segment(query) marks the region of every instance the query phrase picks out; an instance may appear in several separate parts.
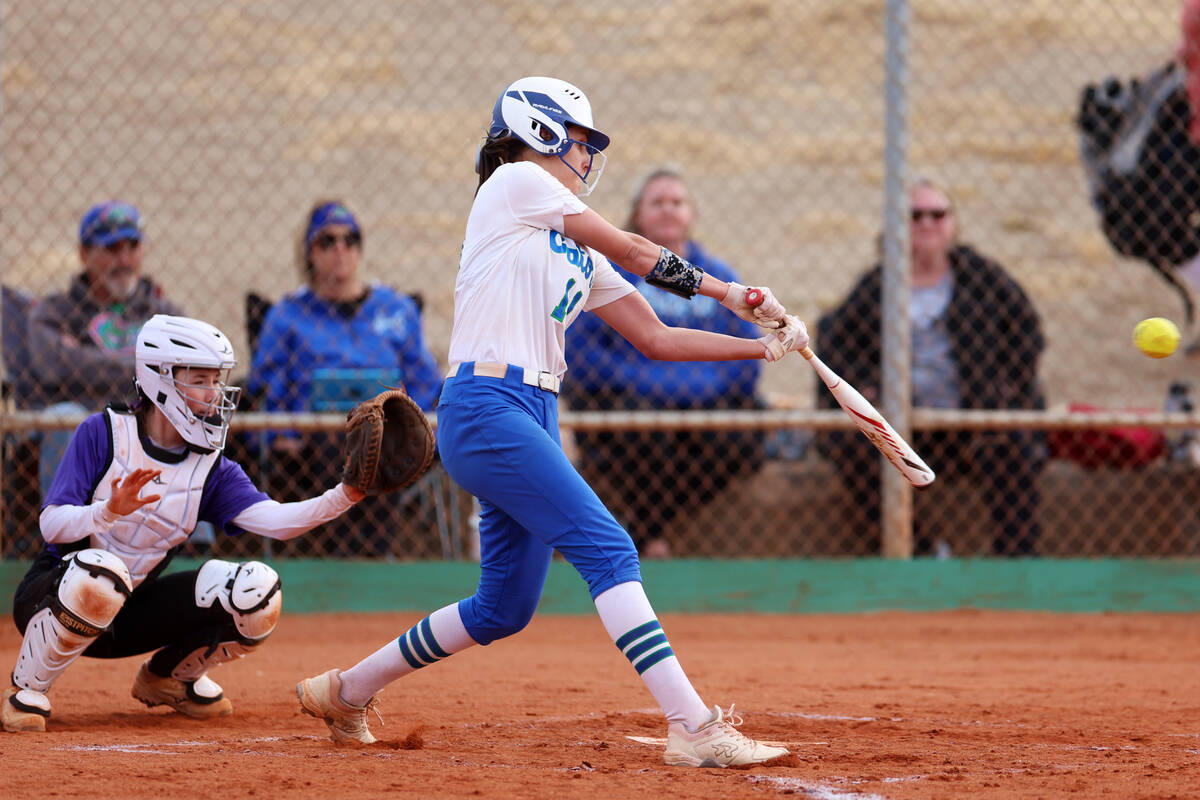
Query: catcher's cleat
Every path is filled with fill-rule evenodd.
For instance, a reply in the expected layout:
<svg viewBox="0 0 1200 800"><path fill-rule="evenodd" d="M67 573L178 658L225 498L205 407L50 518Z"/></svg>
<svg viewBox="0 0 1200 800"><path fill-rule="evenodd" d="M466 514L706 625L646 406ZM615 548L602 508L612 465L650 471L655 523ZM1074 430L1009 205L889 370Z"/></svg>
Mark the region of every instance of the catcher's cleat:
<svg viewBox="0 0 1200 800"><path fill-rule="evenodd" d="M366 717L368 709L374 710L381 723L382 718L377 709L378 700L374 696L362 707L350 705L340 698L341 683L339 670L334 669L320 675L302 680L297 685L297 692L302 712L323 719L331 730L331 739L337 743L355 742L369 745L377 740L368 729Z"/></svg>
<svg viewBox="0 0 1200 800"><path fill-rule="evenodd" d="M0 699L0 721L5 732L44 732L46 728L46 720L50 715L50 704L46 695L32 690L22 689L14 685L6 689Z"/></svg>
<svg viewBox="0 0 1200 800"><path fill-rule="evenodd" d="M149 707L165 705L186 716L196 719L207 719L226 716L232 714L232 704L223 694L220 686L205 676L193 681L182 681L174 678L158 676L150 672L149 661L143 663L136 676L131 695Z"/></svg>
<svg viewBox="0 0 1200 800"><path fill-rule="evenodd" d="M665 764L675 766L704 767L723 767L761 763L788 754L789 750L763 744L747 737L736 729L742 722L741 717L734 714L732 704L727 713L718 706L714 706L714 717L694 732L690 732L680 723L669 724L667 744L663 759Z"/></svg>

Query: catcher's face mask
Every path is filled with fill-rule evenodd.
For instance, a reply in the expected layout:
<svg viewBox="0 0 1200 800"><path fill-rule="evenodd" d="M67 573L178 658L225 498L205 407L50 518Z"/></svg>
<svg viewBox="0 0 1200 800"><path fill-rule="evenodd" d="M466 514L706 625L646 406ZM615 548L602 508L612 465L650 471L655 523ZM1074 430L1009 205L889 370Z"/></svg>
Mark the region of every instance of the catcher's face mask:
<svg viewBox="0 0 1200 800"><path fill-rule="evenodd" d="M179 366L173 368L172 381L176 391L182 399L189 418L189 425L199 424L208 443L213 449L223 449L230 421L240 397L241 388L228 385L230 370L209 367Z"/></svg>
<svg viewBox="0 0 1200 800"><path fill-rule="evenodd" d="M236 407L236 403L241 390L228 385L229 369L184 366L174 368L173 379L176 389L184 399L189 410L205 424L226 425Z"/></svg>

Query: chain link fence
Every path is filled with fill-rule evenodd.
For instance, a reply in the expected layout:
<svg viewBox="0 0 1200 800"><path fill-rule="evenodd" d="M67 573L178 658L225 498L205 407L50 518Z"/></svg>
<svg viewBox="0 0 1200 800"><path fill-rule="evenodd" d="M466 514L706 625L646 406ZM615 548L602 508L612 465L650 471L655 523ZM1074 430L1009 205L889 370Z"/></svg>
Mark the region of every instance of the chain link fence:
<svg viewBox="0 0 1200 800"><path fill-rule="evenodd" d="M310 497L337 481L337 432L346 404L383 379L413 380L414 349L445 370L456 265L475 182L472 161L498 91L521 75L552 74L583 87L611 144L604 180L588 202L609 220L624 224L645 175L665 166L679 173L695 217L689 235L744 282L767 285L810 326L815 351L867 396L912 421L912 441L940 478L912 499L912 542L918 555L1195 556L1200 549L1195 507L1200 472L1189 429L1200 417L1161 414L1172 387L1180 412L1200 360L1144 358L1129 342L1134 323L1150 315L1176 319L1190 342L1181 292L1166 280L1200 251L1200 191L1184 137L1179 72L1163 72L1180 45L1180 0L976 3L969 0L845 0L559 3L552 10L531 2L359 2L341 6L296 0L212 0L203 4L48 1L4 4L0 133L5 236L1 239L5 373L3 555L28 558L38 549L37 513L65 433L109 399L80 392L69 408L41 393L52 371L31 344L29 318L83 271L79 219L94 203L119 198L143 215L142 271L178 309L216 324L234 341L246 397L228 453L278 500ZM881 552L880 461L798 356L766 366L650 365L599 329L569 331L569 355L578 346L561 398L567 451L649 556L869 556ZM297 252L310 208L339 198L354 215L363 240L330 248L357 251L359 276L418 320L402 341L351 349L344 340L276 341L305 390L285 402L272 399L254 365L281 301L295 305L313 275ZM438 466L419 486L285 544L200 529L187 546L194 553L396 558L470 558L474 504ZM915 266L908 313L884 307L878 290L887 174L930 178L931 195L892 194L898 210L923 216L889 231L909 249L925 229L954 224L955 277L925 286ZM907 155L900 165L885 160L887 13L902 21ZM104 349L131 371L132 311L107 303L76 338L79 349ZM880 329L889 318L910 338L914 409L882 381ZM664 320L698 320L712 310L644 290ZM354 302L328 313L380 334ZM1131 172L1121 150L1151 153L1152 173ZM1139 119L1156 119L1150 140L1129 137ZM1160 107L1175 114L1175 129L1146 111ZM1126 194L1102 194L1115 174ZM1176 217L1155 220L1163 196ZM81 359L76 384L94 377Z"/></svg>

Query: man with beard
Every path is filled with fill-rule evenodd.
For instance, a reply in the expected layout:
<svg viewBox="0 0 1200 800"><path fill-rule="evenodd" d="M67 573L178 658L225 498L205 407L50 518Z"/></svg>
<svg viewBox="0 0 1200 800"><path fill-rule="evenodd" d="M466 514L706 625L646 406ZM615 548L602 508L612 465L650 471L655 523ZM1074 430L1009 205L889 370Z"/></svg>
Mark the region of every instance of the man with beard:
<svg viewBox="0 0 1200 800"><path fill-rule="evenodd" d="M22 399L22 405L67 415L101 410L109 403L128 400L133 392L132 375L136 337L143 323L156 314L181 315L182 311L163 296L162 288L141 275L145 248L142 217L134 206L120 201L108 201L94 206L80 219L79 250L82 271L74 276L65 292L48 295L31 309L29 321L30 362L34 368L32 397ZM39 476L43 492L48 488L72 431L49 431L42 437Z"/></svg>

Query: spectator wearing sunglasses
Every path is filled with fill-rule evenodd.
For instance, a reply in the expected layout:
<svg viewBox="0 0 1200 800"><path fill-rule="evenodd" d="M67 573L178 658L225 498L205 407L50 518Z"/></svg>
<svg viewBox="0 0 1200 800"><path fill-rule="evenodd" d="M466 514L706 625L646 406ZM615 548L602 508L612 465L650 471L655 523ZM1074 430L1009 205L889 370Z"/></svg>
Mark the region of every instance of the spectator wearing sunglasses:
<svg viewBox="0 0 1200 800"><path fill-rule="evenodd" d="M949 192L931 179L919 179L910 187L911 294L909 312L912 341L912 401L916 407L978 409L1038 409L1046 405L1036 373L1045 342L1038 313L1020 286L1002 266L958 240L958 214ZM1040 534L1038 482L1046 460L1043 436L1029 431L917 431L914 446L945 481L967 476L979 488L992 524L991 553L998 555L1034 555ZM845 300L818 322L822 359L872 401L880 399L882 266L878 264L857 281ZM858 431L835 431L818 437L818 449L833 463L869 525L879 525L880 456ZM930 529L930 520L918 519L915 539L917 554L944 553L953 546L953 532ZM822 385L817 396L820 407L833 408L835 402Z"/></svg>
<svg viewBox="0 0 1200 800"><path fill-rule="evenodd" d="M23 405L65 415L101 411L107 404L129 401L135 396L132 375L137 334L145 321L157 314L180 315L182 310L165 298L162 288L142 274L145 251L144 219L133 205L113 200L92 206L80 219L78 249L82 270L72 277L65 292L48 295L32 308L28 322L28 347L33 369L31 398L22 398ZM47 489L71 435L71 430L45 432L41 440L39 478L43 490Z"/></svg>
<svg viewBox="0 0 1200 800"><path fill-rule="evenodd" d="M441 387L441 369L424 341L419 300L385 285L364 280L360 270L364 249L363 231L356 217L342 201L320 201L308 211L297 245L297 261L306 283L274 304L266 314L253 358L248 391L261 397L267 411L345 411L389 385L402 385L424 410L432 409ZM299 499L336 476L341 464L341 436L288 432L269 438L274 472L283 482L270 485L287 499ZM369 498L341 523L353 527L364 514L382 523L388 498Z"/></svg>

